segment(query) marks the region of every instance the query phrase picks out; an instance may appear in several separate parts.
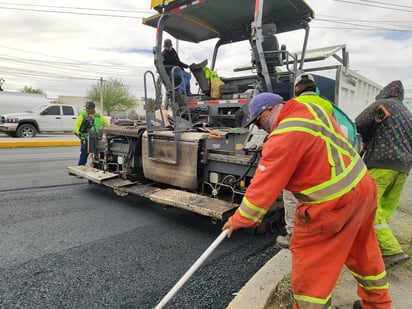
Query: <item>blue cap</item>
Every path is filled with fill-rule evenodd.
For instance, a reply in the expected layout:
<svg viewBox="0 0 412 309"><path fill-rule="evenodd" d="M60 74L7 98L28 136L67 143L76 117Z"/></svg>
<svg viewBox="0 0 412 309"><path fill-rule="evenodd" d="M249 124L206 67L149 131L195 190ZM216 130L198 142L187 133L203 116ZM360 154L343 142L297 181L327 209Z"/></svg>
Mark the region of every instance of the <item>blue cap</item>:
<svg viewBox="0 0 412 309"><path fill-rule="evenodd" d="M243 127L247 127L257 119L260 114L270 107L278 105L283 103L284 102L282 97L276 94L267 92L266 92L255 95L249 103L248 109L249 107L249 121Z"/></svg>

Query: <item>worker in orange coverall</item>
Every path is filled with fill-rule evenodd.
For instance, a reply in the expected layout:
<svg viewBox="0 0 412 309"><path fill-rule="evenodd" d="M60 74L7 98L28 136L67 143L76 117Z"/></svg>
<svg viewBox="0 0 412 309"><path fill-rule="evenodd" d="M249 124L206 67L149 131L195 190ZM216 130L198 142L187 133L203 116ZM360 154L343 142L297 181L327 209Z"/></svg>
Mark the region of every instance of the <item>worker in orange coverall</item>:
<svg viewBox="0 0 412 309"><path fill-rule="evenodd" d="M253 123L270 134L262 148L262 155L253 178L239 207L223 226L222 230L229 229L228 238L232 235L233 230L258 226L268 210L284 188L294 193L299 201L295 215L294 230L291 240L292 264L291 283L295 301L293 308L331 308L331 293L344 265L350 269L358 283L358 294L362 301L356 300L353 308L391 308L391 298L389 294L386 272L373 227L377 204L376 188L361 158L347 140L334 119L323 109L314 104L301 102L291 99L285 103L281 97L272 93L262 93L255 96L249 104L250 120L247 125Z"/></svg>

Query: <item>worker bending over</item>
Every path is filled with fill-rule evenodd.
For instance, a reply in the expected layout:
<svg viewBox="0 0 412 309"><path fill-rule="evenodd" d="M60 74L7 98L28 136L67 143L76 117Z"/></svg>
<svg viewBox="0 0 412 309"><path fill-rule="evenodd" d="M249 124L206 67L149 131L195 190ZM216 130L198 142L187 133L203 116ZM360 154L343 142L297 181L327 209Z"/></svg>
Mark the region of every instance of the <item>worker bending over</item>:
<svg viewBox="0 0 412 309"><path fill-rule="evenodd" d="M348 141L331 115L324 109L315 104L299 102L291 98L285 104L280 96L270 93L262 93L255 96L249 104L250 118L249 124L253 122L270 134L262 148L262 155L253 178L239 207L224 225L222 229L229 229L228 238L235 229L258 226L268 210L284 188L292 192L299 201L295 216L294 229L290 244L292 259L291 285L295 300L294 308L330 308L332 291L344 265L350 269L358 283L358 294L362 301L355 301L354 308L376 309L391 308L391 302L385 268L374 231L373 224L377 206L376 187L363 161Z"/></svg>

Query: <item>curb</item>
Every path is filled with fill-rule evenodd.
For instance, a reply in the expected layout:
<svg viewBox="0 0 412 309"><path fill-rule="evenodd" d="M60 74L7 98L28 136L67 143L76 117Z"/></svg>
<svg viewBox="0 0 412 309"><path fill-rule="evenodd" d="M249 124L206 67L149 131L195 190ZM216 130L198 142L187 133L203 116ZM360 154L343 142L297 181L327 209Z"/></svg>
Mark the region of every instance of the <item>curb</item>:
<svg viewBox="0 0 412 309"><path fill-rule="evenodd" d="M0 142L0 148L11 148L30 147L45 147L66 146L80 146L80 141L65 141L63 140L59 141L53 140L55 141L18 141L4 142Z"/></svg>
<svg viewBox="0 0 412 309"><path fill-rule="evenodd" d="M265 309L278 284L284 277L290 273L291 269L291 252L287 249L282 249L259 270L241 289L227 307L227 309L240 309L263 308Z"/></svg>

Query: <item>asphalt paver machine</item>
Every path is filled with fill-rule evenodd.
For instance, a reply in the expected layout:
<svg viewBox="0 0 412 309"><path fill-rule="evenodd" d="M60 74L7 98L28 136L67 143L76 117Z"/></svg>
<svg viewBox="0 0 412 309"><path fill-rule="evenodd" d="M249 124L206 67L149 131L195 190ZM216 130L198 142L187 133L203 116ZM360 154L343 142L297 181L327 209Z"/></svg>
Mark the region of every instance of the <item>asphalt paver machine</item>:
<svg viewBox="0 0 412 309"><path fill-rule="evenodd" d="M209 217L216 221L225 221L238 206L252 178L260 156L259 149L265 138L266 134L255 127L243 128L248 119L248 103L255 94L262 92L276 92L286 100L294 95L293 83L295 78L303 68L303 62L309 34L309 23L314 16L312 9L302 0L182 0L168 1L152 0L151 7L158 13L142 21L144 25L156 28L156 44L153 49L155 71L145 71L144 80L146 120L103 128L98 138L88 143L93 154L92 166L72 166L67 168L70 174L86 178L91 182L110 187L119 195L133 194L145 197L157 203L180 208ZM192 75L200 89L194 94L181 93L177 87L183 77L175 73L176 68L164 66L161 52L165 33L177 40L195 44L210 40L215 42L210 59L189 65ZM241 75L226 78L214 75L216 61L220 58L219 49L237 42L246 42L251 56L249 65L232 68ZM299 57L278 42L277 34L303 29L303 38ZM272 207L264 221L271 224L281 217L282 203L280 198ZM155 91L155 97L151 98L148 90L151 86ZM163 107L168 113L158 113ZM267 224L263 224L261 229L266 229Z"/></svg>

